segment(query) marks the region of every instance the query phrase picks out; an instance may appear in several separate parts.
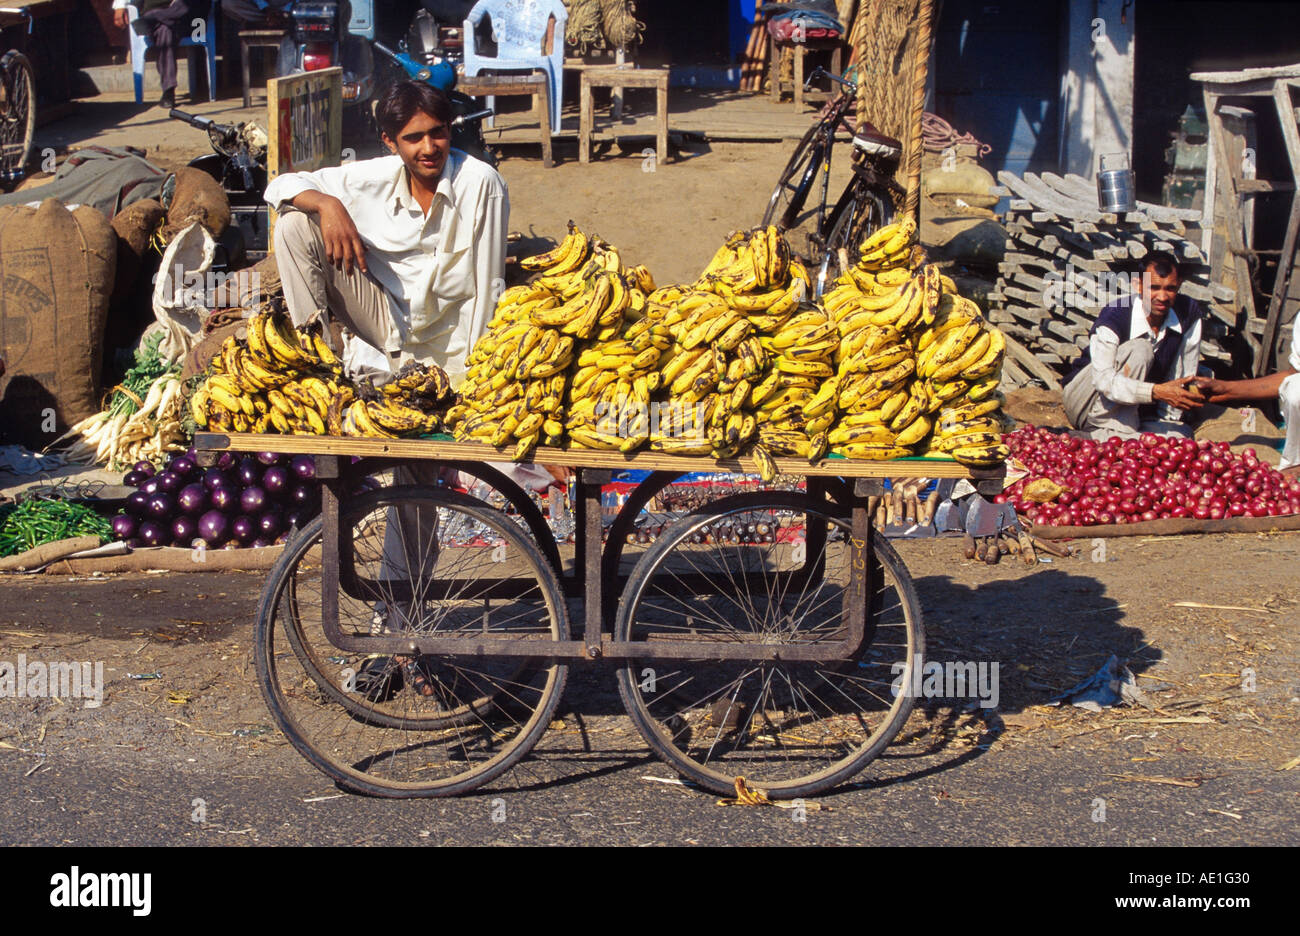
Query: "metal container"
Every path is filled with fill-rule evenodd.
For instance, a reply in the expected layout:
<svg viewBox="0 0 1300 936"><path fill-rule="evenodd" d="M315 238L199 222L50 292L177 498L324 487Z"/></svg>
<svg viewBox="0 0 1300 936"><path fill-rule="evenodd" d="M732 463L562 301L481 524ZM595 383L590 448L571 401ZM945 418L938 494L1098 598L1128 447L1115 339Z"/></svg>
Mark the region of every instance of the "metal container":
<svg viewBox="0 0 1300 936"><path fill-rule="evenodd" d="M1126 153L1104 155L1101 157L1097 178L1098 197L1100 209L1105 212L1120 213L1134 210L1136 206L1134 174ZM1123 159L1123 168L1114 168L1115 160ZM1111 168L1106 168L1109 159Z"/></svg>

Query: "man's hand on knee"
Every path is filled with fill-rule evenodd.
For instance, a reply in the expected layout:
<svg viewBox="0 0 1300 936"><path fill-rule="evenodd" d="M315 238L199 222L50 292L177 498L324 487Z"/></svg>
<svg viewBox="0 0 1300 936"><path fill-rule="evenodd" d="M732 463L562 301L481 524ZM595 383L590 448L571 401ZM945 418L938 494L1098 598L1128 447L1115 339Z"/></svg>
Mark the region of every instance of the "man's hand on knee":
<svg viewBox="0 0 1300 936"><path fill-rule="evenodd" d="M337 198L318 191L310 190L299 193L291 201L292 206L305 212L317 215L328 262L337 269L351 275L355 266L364 273L368 271L365 256L365 247L358 230L343 203Z"/></svg>
<svg viewBox="0 0 1300 936"><path fill-rule="evenodd" d="M367 273L364 244L357 228L346 208L338 198L328 197L323 202L319 211L320 225L328 260L336 268L351 276L354 266Z"/></svg>
<svg viewBox="0 0 1300 936"><path fill-rule="evenodd" d="M1152 392L1153 401L1165 402L1179 409L1188 410L1199 408L1206 402L1199 389L1191 384L1196 378L1191 375L1177 380L1154 384Z"/></svg>

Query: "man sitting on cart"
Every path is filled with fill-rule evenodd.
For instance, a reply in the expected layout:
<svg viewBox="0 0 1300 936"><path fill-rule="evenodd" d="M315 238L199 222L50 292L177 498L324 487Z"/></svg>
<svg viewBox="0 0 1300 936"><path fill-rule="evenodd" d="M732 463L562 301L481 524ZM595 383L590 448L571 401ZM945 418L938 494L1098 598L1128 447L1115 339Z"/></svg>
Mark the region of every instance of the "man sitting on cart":
<svg viewBox="0 0 1300 936"><path fill-rule="evenodd" d="M451 103L445 93L421 82L403 81L391 86L378 103L375 117L391 155L305 173L283 173L269 184L264 197L281 213L275 226L274 246L288 310L296 326L328 312L346 328L343 359L350 372L386 373L411 360L442 366L456 386L465 374L465 358L492 315L497 296L503 289L509 199L505 182L492 166L450 147Z"/></svg>
<svg viewBox="0 0 1300 936"><path fill-rule="evenodd" d="M311 172L282 174L269 184L264 197L280 212L274 232L275 254L290 317L297 326L327 315L344 327L343 362L349 374L371 374L382 380L408 361L442 366L456 387L464 378L466 356L482 334L503 288L509 199L506 184L493 167L450 146L451 104L445 93L422 82L402 81L390 87L377 104L376 119L391 155ZM379 702L400 688L403 674L419 695L432 696L436 690L418 660L378 657L367 661L355 678L358 691ZM423 555L428 562L437 561L434 553L403 544L401 536L428 537L432 532L390 518L384 544L384 556ZM395 483L433 485L438 481L437 469L417 462L395 470ZM515 465L500 466L519 483L546 486L558 472ZM399 609L389 608L389 617L399 621L407 616Z"/></svg>

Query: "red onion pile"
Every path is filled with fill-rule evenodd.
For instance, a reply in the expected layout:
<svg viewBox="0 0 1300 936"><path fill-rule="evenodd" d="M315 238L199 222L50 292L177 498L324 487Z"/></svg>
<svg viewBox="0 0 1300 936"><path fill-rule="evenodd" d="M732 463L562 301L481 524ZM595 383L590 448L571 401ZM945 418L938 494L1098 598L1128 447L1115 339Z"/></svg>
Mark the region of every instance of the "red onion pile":
<svg viewBox="0 0 1300 936"><path fill-rule="evenodd" d="M1258 459L1254 448L1235 456L1227 443L1203 441L1145 433L1135 439L1112 438L1103 442L1077 438L1027 425L1003 437L1013 456L1031 471L996 498L998 503L1008 502L1034 523L1055 526L1119 524L1168 518L1221 519L1231 517L1273 517L1300 513L1300 480L1286 477ZM1044 477L1065 489L1052 503L1040 504L1024 498L1025 485Z"/></svg>
<svg viewBox="0 0 1300 936"><path fill-rule="evenodd" d="M282 456L270 452L246 457L224 452L214 468L200 469L192 449L171 459L160 473L147 461L138 462L124 478L124 483L139 489L128 497L124 511L111 519L115 537L134 546L228 547L259 547L283 542L290 530L304 525L319 509L320 487L315 478L314 458L309 455Z"/></svg>

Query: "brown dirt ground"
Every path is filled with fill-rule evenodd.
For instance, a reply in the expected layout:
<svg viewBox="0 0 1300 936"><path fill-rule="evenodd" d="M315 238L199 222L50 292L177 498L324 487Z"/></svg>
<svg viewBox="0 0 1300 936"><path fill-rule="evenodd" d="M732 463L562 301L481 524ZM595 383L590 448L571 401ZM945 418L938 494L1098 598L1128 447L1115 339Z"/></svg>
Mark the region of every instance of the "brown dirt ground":
<svg viewBox="0 0 1300 936"><path fill-rule="evenodd" d="M1084 544L1080 557L1044 561L1030 570L1010 560L995 567L961 559L959 538L898 542L921 599L928 636L928 659L999 663L999 707L987 710L958 699L929 700L919 705L890 756L959 758L966 752L1021 746L1077 756L1122 744L1138 774L1184 779L1179 758L1192 754L1232 766L1277 769L1299 754L1300 718L1300 598L1294 590L1295 535L1148 537ZM107 762L129 750L147 763L193 755L213 769L246 767L249 756L296 757L269 724L251 660L251 626L263 577L252 573L196 574L166 573L68 577L39 575L7 580L8 609L0 624L0 659L103 660L106 689L104 708L97 711L57 700L5 700L0 748L63 754L91 762ZM592 768L563 756L586 744L633 759L645 749L622 712L607 672L574 671L557 722L538 748L549 755L529 770L565 775ZM1044 703L1097 671L1112 653L1128 663L1147 695L1146 707L1116 708L1098 714ZM1242 688L1246 670L1254 672L1254 692ZM160 678L137 681L128 674L153 674Z"/></svg>

